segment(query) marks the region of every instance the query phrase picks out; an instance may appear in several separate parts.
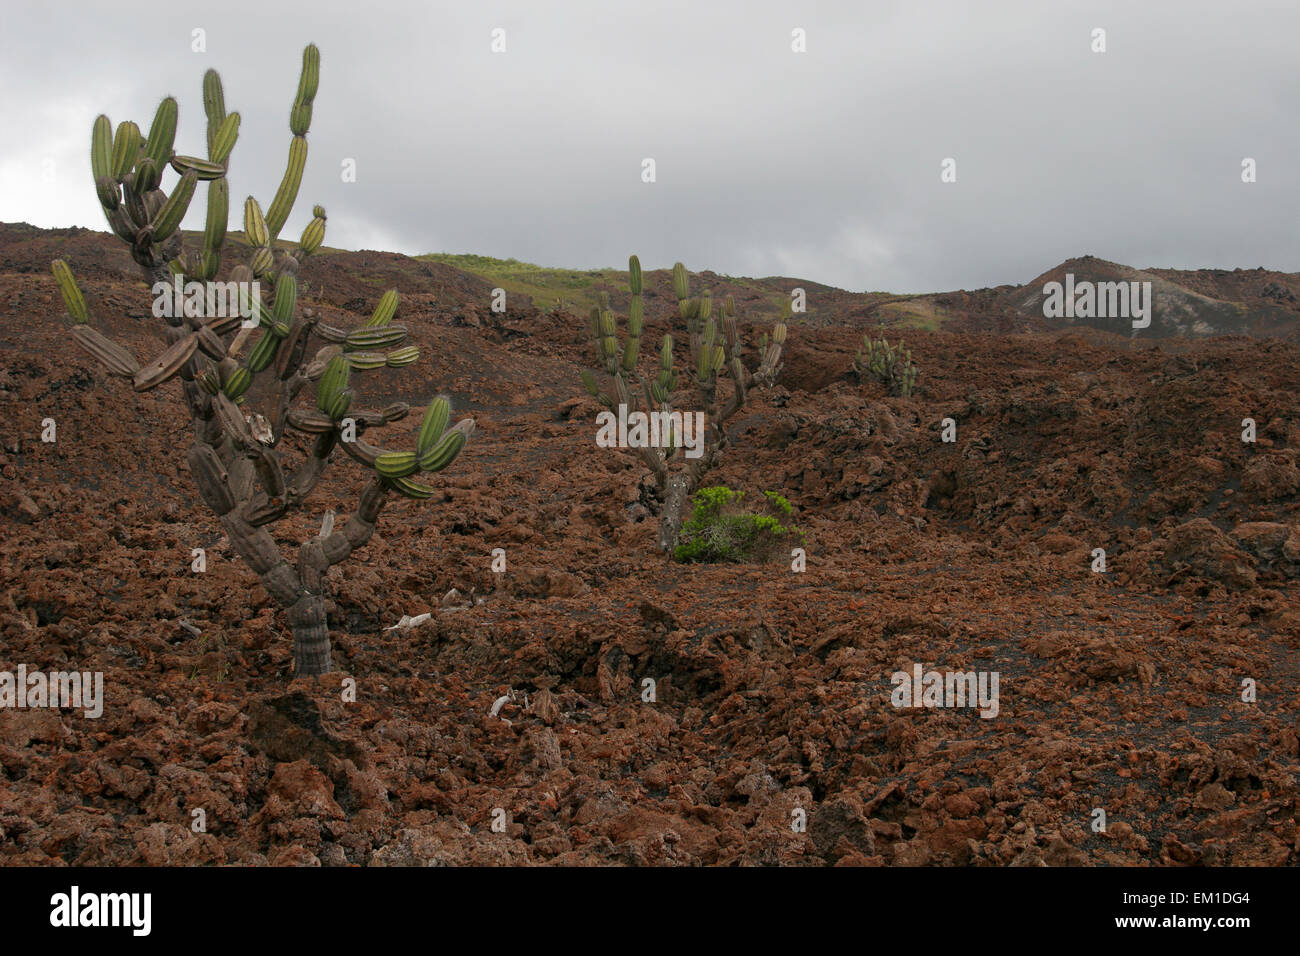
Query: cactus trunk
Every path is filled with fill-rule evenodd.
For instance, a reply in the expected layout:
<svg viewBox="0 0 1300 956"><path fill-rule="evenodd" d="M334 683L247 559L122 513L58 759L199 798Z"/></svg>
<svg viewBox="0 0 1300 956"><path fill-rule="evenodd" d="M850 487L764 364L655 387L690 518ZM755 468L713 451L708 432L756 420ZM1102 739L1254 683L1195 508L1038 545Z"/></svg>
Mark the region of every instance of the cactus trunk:
<svg viewBox="0 0 1300 956"><path fill-rule="evenodd" d="M684 520L685 507L694 491L694 483L687 474L676 474L669 478L665 488L663 509L661 513L657 544L660 550L670 551L678 544Z"/></svg>
<svg viewBox="0 0 1300 956"><path fill-rule="evenodd" d="M328 673L331 669L331 652L324 596L319 594L304 594L288 611L287 616L292 628L293 636L294 676L314 676Z"/></svg>

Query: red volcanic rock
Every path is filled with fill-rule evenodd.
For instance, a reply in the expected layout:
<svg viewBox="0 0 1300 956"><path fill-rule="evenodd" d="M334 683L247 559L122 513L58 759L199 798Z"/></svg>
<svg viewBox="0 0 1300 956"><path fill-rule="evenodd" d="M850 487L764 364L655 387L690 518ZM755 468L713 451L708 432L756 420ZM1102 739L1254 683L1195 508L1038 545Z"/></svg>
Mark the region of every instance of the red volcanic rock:
<svg viewBox="0 0 1300 956"><path fill-rule="evenodd" d="M409 447L427 401L443 392L479 426L454 467L430 477L431 501L390 500L368 545L331 572L335 673L293 682L287 622L192 490L178 382L143 394L101 372L67 337L47 263L61 254L76 268L98 327L142 356L160 343L129 260L106 236L0 227L0 666L101 672L105 710L0 707L0 863L99 865L1295 865L1300 707L1279 668L1300 646L1299 345L1244 337L1153 342L1079 327L1055 333L1004 308L1005 288L947 296L940 331L905 330L922 377L912 398L891 398L848 374L863 331L896 316L883 295L853 295L808 284L810 313L791 324L780 387L754 390L708 483L789 498L807 562L683 567L660 555L635 455L594 445L596 404L581 389L586 319L511 302L506 315L490 313L491 284L448 267L381 253L336 253L303 263L304 301L343 326L365 319L383 287L397 286L420 362L385 375L355 376L358 408L408 401L414 414L382 431L384 447ZM891 674L999 674L997 716L964 706L894 707ZM299 513L274 529L289 544L317 535L326 509L347 520L368 473L341 456ZM1268 296L1273 309L1294 307L1266 282L1295 290L1294 276L1184 274L1201 295ZM768 318L766 288L714 277L714 295L735 294L745 335ZM646 340L659 340L676 305L665 273L647 273ZM1256 446L1239 441L1245 416L1260 422ZM43 417L58 421L58 443L39 442ZM206 550L206 571L192 571L193 548ZM1249 678L1266 707L1242 699ZM307 447L290 435L291 460Z"/></svg>

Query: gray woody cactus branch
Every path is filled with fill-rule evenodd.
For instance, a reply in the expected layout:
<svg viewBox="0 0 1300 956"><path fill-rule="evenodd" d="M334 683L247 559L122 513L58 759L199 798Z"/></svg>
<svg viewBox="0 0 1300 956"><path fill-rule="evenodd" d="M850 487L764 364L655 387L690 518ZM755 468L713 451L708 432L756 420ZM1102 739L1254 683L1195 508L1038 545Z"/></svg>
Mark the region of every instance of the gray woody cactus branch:
<svg viewBox="0 0 1300 956"><path fill-rule="evenodd" d="M402 345L408 330L392 322L399 304L395 289L385 293L367 324L351 331L331 327L297 302L299 263L323 243L326 216L318 205L296 248L276 241L297 198L307 155L307 135L319 78L319 50L311 44L304 49L301 77L290 115L291 140L285 174L265 215L254 197L246 199L243 218L250 259L231 268L227 287L239 289L239 309L212 308L212 295L198 297L207 307L164 309L166 348L145 363L89 325L89 310L67 264L59 259L52 268L73 325L70 335L112 373L131 379L137 392L152 389L178 376L197 437L186 457L202 499L219 517L233 547L285 612L293 632L295 674L316 675L331 670L331 650L325 610L326 572L369 541L389 492L425 500L434 490L411 477L418 472L436 472L451 464L472 434L474 422L468 417L449 429L450 404L442 396L429 403L414 450L389 451L366 442L363 433L406 417L410 406L397 402L379 411L351 409L350 372L404 366L418 360L418 349ZM226 112L220 76L209 69L202 84L207 123L207 159L175 154L173 147L179 110L173 97L162 100L146 138L134 122L122 122L115 131L102 114L93 125L91 159L96 191L113 232L125 243L154 290L190 279L210 290L219 271L228 218L227 165L238 134L240 114ZM339 448L373 473L347 525L301 545L296 562L287 559L266 527L303 504L320 480L334 451ZM200 181L207 182L207 214L201 247L186 251L179 228ZM296 470L286 467L281 442L288 429L310 436L311 451ZM269 416L243 412L246 397L254 393L266 397ZM308 382L316 385L315 408L291 405ZM168 166L181 177L167 193L161 185ZM313 336L326 343L309 361L306 352Z"/></svg>
<svg viewBox="0 0 1300 956"><path fill-rule="evenodd" d="M671 552L680 537L685 506L728 443L725 425L745 404L752 385L772 385L781 369L781 355L787 332L785 324L775 323L771 336L761 335L757 348L758 364L752 371L744 361L734 300L728 295L715 316L711 290L691 298L686 267L676 262L672 273L679 317L685 321L689 360L679 375L672 334L665 334L660 345L656 372L652 377L641 372L638 361L644 320L643 277L638 257L629 258L630 303L625 338L619 339L616 317L605 294L591 312L589 334L595 351L596 369L582 371L584 388L610 410L624 405L628 412L673 412L679 390L685 392L686 408L704 413L704 444L698 457L686 458L679 447L638 446L635 450L653 477L655 496L660 506L659 549ZM719 388L722 379L730 380L729 387Z"/></svg>

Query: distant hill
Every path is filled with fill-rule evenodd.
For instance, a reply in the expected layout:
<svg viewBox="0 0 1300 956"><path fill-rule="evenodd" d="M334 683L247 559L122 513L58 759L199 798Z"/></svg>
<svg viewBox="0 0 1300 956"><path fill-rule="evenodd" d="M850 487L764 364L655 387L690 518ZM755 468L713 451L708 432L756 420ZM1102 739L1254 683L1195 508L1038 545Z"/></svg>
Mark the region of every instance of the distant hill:
<svg viewBox="0 0 1300 956"><path fill-rule="evenodd" d="M1086 255L1060 263L1024 285L915 295L896 295L884 292L856 293L793 277L740 278L705 271L698 276L718 296L734 294L743 314L758 317L778 313L794 288L805 289L808 309L801 318L809 325L841 324L958 331L1031 332L1083 326L1128 337L1135 335L1131 316L1097 315L1053 318L1044 314L1045 286L1053 281L1064 285L1069 274L1076 283L1149 283L1152 298L1151 325L1137 333L1146 338L1197 338L1229 334L1290 338L1300 334L1300 275L1257 270L1204 270L1138 269ZM618 308L627 304L627 272L619 269L571 270L475 255L432 254L419 257L466 271L506 289L509 295L527 295L534 306L546 312L560 306L584 314L604 290ZM657 305L672 307L671 277L668 270L646 272L647 305L653 315Z"/></svg>
<svg viewBox="0 0 1300 956"><path fill-rule="evenodd" d="M806 291L806 311L794 320L805 327L845 326L867 330L879 327L959 332L1026 333L1088 328L1125 337L1190 339L1235 334L1300 341L1300 275L1259 269L1142 270L1089 255L1064 261L1024 285L907 295L884 292L851 292L797 277L737 277L706 271L693 273L692 288L710 287L715 297L734 295L743 319L768 321L780 315L797 287ZM354 301L365 301L380 285L403 287L411 302L460 312L462 305L485 311L493 288L505 288L512 312L519 306L545 313L561 310L584 316L604 291L618 310L627 309L628 292L625 268L568 269L471 254L433 253L414 257L374 251L355 252L329 248L313 259L334 283L349 287ZM60 256L68 258L80 274L113 276L133 283L138 273L111 234L81 228L41 229L25 224L0 224L0 258L7 273L35 273L49 280L49 260ZM1129 316L1045 317L1046 285L1066 282L1069 275L1077 283L1152 283L1152 325L1135 333ZM645 271L646 316L660 319L676 309L669 269ZM233 231L227 236L228 255L238 255L243 235Z"/></svg>
<svg viewBox="0 0 1300 956"><path fill-rule="evenodd" d="M1053 328L1083 325L1127 336L1139 334L1145 337L1205 337L1229 334L1288 337L1300 329L1300 276L1263 270L1141 270L1091 256L1069 259L1019 288L1009 290L1000 297L1001 304L1021 314L1042 318ZM1051 283L1066 284L1068 278L1076 288L1091 282L1095 287L1114 283L1141 284L1151 294L1150 327L1138 331L1133 328L1131 315L1099 315L1096 308L1091 316L1051 317L1044 313L1049 297L1044 290Z"/></svg>

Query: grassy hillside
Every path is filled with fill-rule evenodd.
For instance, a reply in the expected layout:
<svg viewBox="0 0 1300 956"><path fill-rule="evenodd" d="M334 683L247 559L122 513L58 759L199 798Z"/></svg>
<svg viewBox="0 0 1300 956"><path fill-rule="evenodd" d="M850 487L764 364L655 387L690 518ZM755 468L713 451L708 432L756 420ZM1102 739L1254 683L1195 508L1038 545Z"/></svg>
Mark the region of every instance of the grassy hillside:
<svg viewBox="0 0 1300 956"><path fill-rule="evenodd" d="M541 266L512 259L502 259L472 254L432 253L415 258L441 263L476 276L506 290L508 296L527 295L538 310L549 312L561 307L584 315L597 302L599 291L608 291L616 298L627 293L628 275L627 270L611 267L588 270ZM789 287L800 284L799 280L757 279L710 274L710 280L703 283L719 296L731 293L753 304L761 302L761 314L779 315L787 299ZM667 287L669 269L646 270L648 284L659 283ZM830 289L811 283L802 284L819 289Z"/></svg>
<svg viewBox="0 0 1300 956"><path fill-rule="evenodd" d="M613 268L584 271L540 266L513 259L502 259L472 254L430 253L415 258L441 263L482 278L505 290L508 296L525 295L542 311L552 311L559 307L564 307L584 315L596 302L599 288L612 286L626 287L628 273Z"/></svg>

